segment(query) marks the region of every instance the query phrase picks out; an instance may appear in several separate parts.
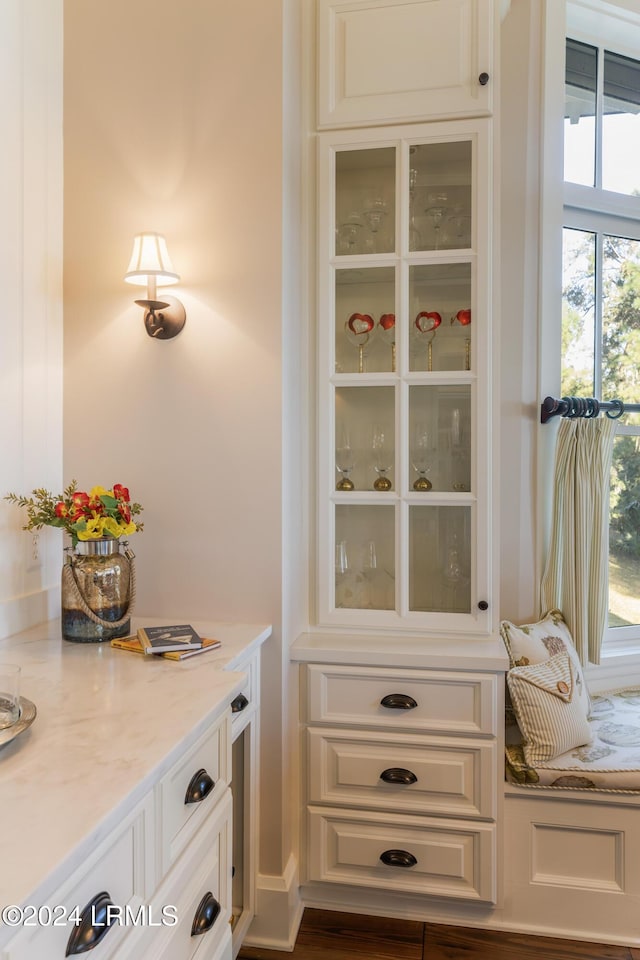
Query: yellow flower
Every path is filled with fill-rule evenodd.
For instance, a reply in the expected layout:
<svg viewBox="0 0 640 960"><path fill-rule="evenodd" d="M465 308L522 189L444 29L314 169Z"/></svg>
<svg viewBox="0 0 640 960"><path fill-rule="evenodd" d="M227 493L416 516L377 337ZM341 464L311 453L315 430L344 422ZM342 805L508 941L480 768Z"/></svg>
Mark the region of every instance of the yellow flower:
<svg viewBox="0 0 640 960"><path fill-rule="evenodd" d="M118 521L111 517L102 518L104 533L116 538L120 537L122 534L122 525Z"/></svg>
<svg viewBox="0 0 640 960"><path fill-rule="evenodd" d="M94 486L91 490L89 495L90 499L96 499L102 496L108 496L113 497L113 490L108 490L102 486Z"/></svg>
<svg viewBox="0 0 640 960"><path fill-rule="evenodd" d="M79 539L84 541L99 538L103 536L105 521L103 518L95 518L86 520L86 526L84 530L80 530L77 535Z"/></svg>

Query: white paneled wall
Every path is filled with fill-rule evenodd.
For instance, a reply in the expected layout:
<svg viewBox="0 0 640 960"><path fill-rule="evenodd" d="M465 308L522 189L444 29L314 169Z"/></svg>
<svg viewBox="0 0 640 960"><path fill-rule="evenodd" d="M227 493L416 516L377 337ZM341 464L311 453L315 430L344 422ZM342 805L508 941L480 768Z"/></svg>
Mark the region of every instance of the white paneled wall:
<svg viewBox="0 0 640 960"><path fill-rule="evenodd" d="M0 340L0 497L10 490L29 491L38 485L57 490L61 484L62 436L62 0L4 0L0 6L0 113L3 125L3 142L0 154L0 287L2 294ZM57 531L43 531L34 545L33 536L20 530L24 519L18 509L0 500L0 638L56 614L62 537Z"/></svg>

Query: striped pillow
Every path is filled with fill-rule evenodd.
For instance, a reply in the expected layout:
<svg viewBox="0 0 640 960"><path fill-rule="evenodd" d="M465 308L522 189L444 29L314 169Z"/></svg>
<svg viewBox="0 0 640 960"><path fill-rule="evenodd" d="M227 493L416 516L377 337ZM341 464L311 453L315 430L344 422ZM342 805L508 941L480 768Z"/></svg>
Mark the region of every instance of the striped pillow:
<svg viewBox="0 0 640 960"><path fill-rule="evenodd" d="M538 664L512 668L507 675L507 681L518 723L524 739L524 751L526 762L531 766L550 760L571 749L592 742L592 734L588 718L588 707L578 694L574 666L569 656L564 652Z"/></svg>

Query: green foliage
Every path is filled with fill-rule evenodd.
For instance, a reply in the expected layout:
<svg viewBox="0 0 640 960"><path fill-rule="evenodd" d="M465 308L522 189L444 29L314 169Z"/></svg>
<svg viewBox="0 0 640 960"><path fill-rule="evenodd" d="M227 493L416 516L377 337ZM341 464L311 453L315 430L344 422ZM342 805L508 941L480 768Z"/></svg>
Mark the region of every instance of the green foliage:
<svg viewBox="0 0 640 960"><path fill-rule="evenodd" d="M619 399L640 404L640 242L616 237L605 237L603 253L601 369L601 399ZM595 296L593 234L574 232L565 248L565 275L568 279L564 292L562 331L562 396L594 396L594 349L589 337L594 325ZM612 553L640 558L640 438L620 435L614 445L611 484L610 515L610 542ZM639 422L638 415L628 415L624 423Z"/></svg>

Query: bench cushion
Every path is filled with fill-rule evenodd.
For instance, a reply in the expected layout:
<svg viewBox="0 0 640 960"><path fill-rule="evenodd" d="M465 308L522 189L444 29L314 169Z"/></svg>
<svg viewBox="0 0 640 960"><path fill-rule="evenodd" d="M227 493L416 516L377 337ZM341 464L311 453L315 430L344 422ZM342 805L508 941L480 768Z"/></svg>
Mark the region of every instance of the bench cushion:
<svg viewBox="0 0 640 960"><path fill-rule="evenodd" d="M592 712L588 722L592 732L592 743L570 749L553 759L533 765L526 762L523 749L522 736L516 723L509 716L506 731L506 775L508 781L520 785L529 786L640 792L640 686L591 696Z"/></svg>

